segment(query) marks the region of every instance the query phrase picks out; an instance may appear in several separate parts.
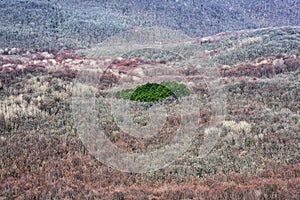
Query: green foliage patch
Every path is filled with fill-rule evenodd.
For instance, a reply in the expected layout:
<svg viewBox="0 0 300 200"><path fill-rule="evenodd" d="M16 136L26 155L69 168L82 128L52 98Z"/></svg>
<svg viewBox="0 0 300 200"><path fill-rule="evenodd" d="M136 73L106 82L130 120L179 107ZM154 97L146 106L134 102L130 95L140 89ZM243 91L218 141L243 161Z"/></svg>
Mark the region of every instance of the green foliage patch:
<svg viewBox="0 0 300 200"><path fill-rule="evenodd" d="M182 83L180 84L174 81L164 81L160 83L161 85L165 86L171 90L175 95L176 97L189 96L190 94L190 90L183 84Z"/></svg>
<svg viewBox="0 0 300 200"><path fill-rule="evenodd" d="M178 97L186 96L190 95L190 91L184 84L180 84L174 81L164 81L160 83L145 83L147 84L137 86L135 89L126 89L116 92L116 97L118 98L129 99L133 101L152 102L154 102L159 101L171 96Z"/></svg>

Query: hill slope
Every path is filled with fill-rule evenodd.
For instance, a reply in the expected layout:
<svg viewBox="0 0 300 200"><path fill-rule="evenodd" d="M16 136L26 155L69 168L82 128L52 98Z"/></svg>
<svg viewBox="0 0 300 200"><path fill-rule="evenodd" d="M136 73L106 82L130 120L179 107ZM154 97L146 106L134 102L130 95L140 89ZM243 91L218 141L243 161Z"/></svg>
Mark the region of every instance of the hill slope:
<svg viewBox="0 0 300 200"><path fill-rule="evenodd" d="M139 197L146 199L298 199L300 195L300 148L300 98L300 31L299 27L283 27L240 31L224 34L211 35L210 39L184 37L175 33L177 42L169 41L150 45L137 39L138 46L131 45L137 34L119 36L120 44L113 46L106 45L78 52L73 51L59 51L39 52L11 55L0 54L0 199L65 199L69 198L82 199L135 199ZM110 144L107 157L116 156L111 150L116 147L124 152L141 154L166 147L178 130L186 124L185 118L192 117L187 127L196 127L192 140L184 153L163 169L145 173L126 173L109 166L102 160L92 155L88 145L84 145L84 136L91 134L91 125L82 131L79 126L81 121L90 118L85 112L75 112L76 108L80 108L81 101L77 101L76 91L82 91L90 100L90 91L95 91L95 104L89 107L95 106L97 115L92 116L99 130L103 131ZM140 107L127 107L129 102L111 100L115 92L148 82L156 82L170 80L186 84L192 95L199 97L198 101L189 101L189 97L177 98L178 101L163 101L158 104L153 104L155 116L150 119ZM135 137L126 130L127 123L132 119L143 128L151 119L165 117L163 123L156 123L151 129L140 131L142 137ZM167 161L172 152L151 158ZM92 135L91 141L97 141L99 135ZM139 161L128 163L132 166L140 165ZM160 109L166 103L167 114ZM162 126L153 134L157 124ZM102 100L107 97L111 106ZM141 163L144 168L152 165ZM106 44L113 44L113 38ZM158 39L165 39L158 34ZM77 78L81 73L83 79ZM191 132L184 132L183 136Z"/></svg>
<svg viewBox="0 0 300 200"><path fill-rule="evenodd" d="M300 2L293 0L282 1L278 0L270 1L266 0L260 1L255 1L245 0L241 1L233 0L226 1L220 0L211 1L207 0L177 0L151 1L147 0L137 1L126 1L115 0L111 1L101 0L90 0L84 1L74 0L66 1L68 0L59 1L55 0L47 1L32 0L28 1L19 0L13 1L2 0L0 3L1 18L0 16L0 47L29 47L33 48L50 47L55 47L84 48L102 41L106 38L115 34L133 27L160 26L178 30L190 36L203 36L225 31L239 30L243 29L267 27L272 26L299 25L300 17Z"/></svg>

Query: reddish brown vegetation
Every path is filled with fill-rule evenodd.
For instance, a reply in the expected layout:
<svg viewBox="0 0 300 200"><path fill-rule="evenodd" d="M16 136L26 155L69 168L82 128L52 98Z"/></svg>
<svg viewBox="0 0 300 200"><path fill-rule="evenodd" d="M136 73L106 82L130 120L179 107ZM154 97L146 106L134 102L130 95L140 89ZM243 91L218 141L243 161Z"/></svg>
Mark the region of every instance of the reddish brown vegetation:
<svg viewBox="0 0 300 200"><path fill-rule="evenodd" d="M150 60L136 59L116 59L112 61L111 64L108 65L108 69L112 69L117 68L119 71L119 73L125 73L125 74L129 71L137 67L141 67L141 65L148 64L156 64L156 62Z"/></svg>
<svg viewBox="0 0 300 200"><path fill-rule="evenodd" d="M78 73L78 71L77 70L73 70L67 67L64 67L64 68L56 70L50 71L49 73L52 77L59 78L65 81L71 81L76 78L76 77Z"/></svg>
<svg viewBox="0 0 300 200"><path fill-rule="evenodd" d="M78 60L82 58L69 52L36 53L38 64L7 57L0 57L0 88L1 96L23 93L25 101L31 102L38 94L33 91L25 93L26 84L24 80L33 76L39 78L43 77L48 83L50 90L45 90L46 97L40 101L37 106L45 115L38 115L34 117L25 115L17 115L6 120L4 116L0 113L0 198L19 199L174 199L299 199L300 193L300 176L299 151L297 146L299 139L297 125L291 118L290 113L296 113L300 108L297 92L297 84L260 82L253 79L250 81L243 76L260 77L272 77L277 74L295 71L299 69L299 57L276 55L269 60L281 59L285 62L270 62L263 64L244 64L234 68L220 69L220 73L227 79L238 76L237 82L227 84L227 112L226 120L240 121L244 120L254 125L250 133L235 144L226 145L222 138L216 149L220 154L211 154L207 160L195 158L185 160L153 173L141 174L123 173L112 169L102 164L90 155L75 132L71 119L70 104L69 99L64 99L51 95L51 90L58 92L68 92L64 86L77 76L78 72L63 64L67 59ZM86 72L83 76L100 82L100 89L106 89L119 82L119 76L112 70L117 69L121 73L126 74L131 70L155 62L138 59L113 60L101 76L91 71ZM168 141L167 132L160 132L161 136L151 140L139 141L120 131L116 135L110 134L117 129L115 124L103 124L110 140L125 151L133 151L159 147L160 142ZM200 117L199 124L206 125L211 119L213 112L208 105L210 92L203 75L199 75L197 70L193 67L179 71L185 78L195 83L192 87L198 93L205 97L201 103L208 102L199 112ZM54 70L47 67L47 63L39 62L47 59L54 59L62 67ZM174 128L168 131L174 131L180 124L180 120L175 116L171 116L166 123ZM58 84L57 78L60 82L64 84ZM183 166L177 168L176 164Z"/></svg>
<svg viewBox="0 0 300 200"><path fill-rule="evenodd" d="M55 70L47 70L47 63L41 62L37 64L33 64L32 62L28 62L22 61L13 57L5 56L7 57L0 57L0 79L3 85L9 85L26 76L31 75L35 76L49 74L54 77L63 79L69 81L75 78L77 74L77 71L71 69L67 66L65 66ZM35 53L32 57L33 60L55 59L57 63L61 63L67 59L81 59L82 57L77 56L71 51L55 52L51 52Z"/></svg>
<svg viewBox="0 0 300 200"><path fill-rule="evenodd" d="M69 198L91 198L112 199L113 197L123 199L129 199L137 197L143 197L147 199L266 199L297 199L300 194L299 189L300 177L300 164L281 164L274 162L271 169L265 170L256 175L236 174L217 174L207 178L199 179L191 176L181 177L171 173L167 173L159 179L152 179L146 175L123 173L117 171L109 168L103 165L89 155L79 138L75 137L68 137L65 141L59 136L44 136L33 133L23 133L0 141L2 157L0 161L1 165L0 187L2 194L10 198L24 199Z"/></svg>
<svg viewBox="0 0 300 200"><path fill-rule="evenodd" d="M117 76L110 72L106 71L100 76L98 86L100 90L105 90L103 89L111 88L113 84L119 83L118 82L119 78Z"/></svg>
<svg viewBox="0 0 300 200"><path fill-rule="evenodd" d="M0 66L2 66L8 64L12 64L16 65L18 64L22 64L24 63L20 60L16 59L9 59L4 57L0 57Z"/></svg>
<svg viewBox="0 0 300 200"><path fill-rule="evenodd" d="M77 55L73 50L67 50L63 51L54 53L54 59L56 59L58 61L62 61L68 59L81 59L82 57Z"/></svg>
<svg viewBox="0 0 300 200"><path fill-rule="evenodd" d="M300 57L296 58L289 56L284 56L280 54L278 54L271 58L271 61L267 62L269 63L257 64L242 64L236 67L232 68L220 68L220 74L224 77L239 77L243 76L260 77L266 77L270 78L278 74L290 72L293 72L299 69L300 69ZM284 63L271 63L274 59L274 57L277 59L282 59Z"/></svg>

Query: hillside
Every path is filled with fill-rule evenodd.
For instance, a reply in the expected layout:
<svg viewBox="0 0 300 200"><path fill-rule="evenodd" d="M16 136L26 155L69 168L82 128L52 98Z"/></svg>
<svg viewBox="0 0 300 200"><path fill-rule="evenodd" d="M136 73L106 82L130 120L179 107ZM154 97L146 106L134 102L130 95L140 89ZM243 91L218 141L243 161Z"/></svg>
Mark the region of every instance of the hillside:
<svg viewBox="0 0 300 200"><path fill-rule="evenodd" d="M0 199L206 199L300 199L300 169L300 98L300 27L290 26L226 32L199 37L191 37L181 32L159 27L130 30L115 34L102 42L89 48L70 50L43 49L30 52L8 49L11 53L3 52L0 56L0 179ZM185 84L190 91L190 95L174 99L167 99L150 105L114 98L115 93L124 89L130 89L149 82L160 82L169 80Z"/></svg>
<svg viewBox="0 0 300 200"><path fill-rule="evenodd" d="M191 37L196 37L214 34L225 31L230 31L268 27L285 26L294 26L299 25L300 17L300 2L293 0L256 1L244 0L243 1L231 0L226 1L220 0L211 1L207 0L193 1L195 0L177 0L151 1L147 0L137 1L125 1L115 0L111 1L101 0L88 0L84 1L74 0L52 0L48 1L32 0L28 1L20 0L12 1L2 0L0 3L0 48L13 47L37 49L53 48L57 49L74 48L84 48L92 46L106 39L111 36L126 30L133 29L140 27L148 27L157 26L177 30Z"/></svg>

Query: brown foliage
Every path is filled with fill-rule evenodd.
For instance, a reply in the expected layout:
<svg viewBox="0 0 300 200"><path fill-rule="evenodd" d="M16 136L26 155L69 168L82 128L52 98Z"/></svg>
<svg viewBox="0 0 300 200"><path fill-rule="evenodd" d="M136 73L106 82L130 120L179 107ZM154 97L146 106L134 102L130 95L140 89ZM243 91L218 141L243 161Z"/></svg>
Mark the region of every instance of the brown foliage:
<svg viewBox="0 0 300 200"><path fill-rule="evenodd" d="M251 82L242 76L261 77L272 77L277 74L299 70L299 59L291 56L275 55L275 59L283 59L283 64L272 62L257 65L251 64L244 64L234 68L220 69L221 74L226 77L241 77L237 83L228 84L227 109L227 118L237 121L246 120L250 123L255 125L249 134L233 144L223 144L222 137L216 147L216 154L212 153L207 159L198 159L192 151L186 154L194 159L182 159L164 169L151 173L143 174L123 173L105 166L89 154L79 137L71 132L75 131L71 122L69 99L58 98L50 95L38 102L37 107L42 110L42 114L30 117L26 114L13 116L7 121L4 116L0 114L0 198L15 199L164 199L300 199L300 178L299 149L297 145L299 128L291 118L290 113L298 111L299 105L296 85L271 83ZM22 91L26 86L23 81L26 77L35 76L49 82L49 87L57 92L67 92L62 85L72 80L76 77L78 72L67 67L55 70L48 70L46 65L27 63L0 58L5 67L0 67L1 92L9 87ZM126 73L137 66L154 63L137 59L125 59L123 60L114 60L101 78L89 71L86 76L99 80L104 88L110 87L118 82L119 77L109 70L117 67L121 73ZM113 124L104 124L107 131L109 139L121 148L129 152L135 149L143 150L152 146L157 147L163 139L167 141L167 137L145 142L137 141L122 132L114 136L108 134L117 129ZM194 68L181 71L192 81L201 80L193 86L195 91L209 99L210 92L207 85L202 81L205 77L198 75ZM211 120L212 112L210 108L206 106L198 112L200 116L199 123L204 125ZM61 62L67 59L75 59L79 58L70 51L57 53L51 52L56 60ZM174 115L165 123L175 129L180 125L180 120ZM36 96L41 95L33 92L24 95L24 101L33 101ZM59 85L54 81L61 78L63 84ZM165 131L162 136L169 135ZM17 67L20 63L24 68ZM7 93L12 96L17 93ZM202 144L197 142L195 146Z"/></svg>
<svg viewBox="0 0 300 200"><path fill-rule="evenodd" d="M258 77L265 77L270 78L278 74L290 72L293 72L299 69L300 69L300 58L295 58L291 56L285 57L281 55L275 55L276 59L280 56L282 56L283 57L279 57L284 60L283 64L275 64L270 62L261 64L256 64L245 63L233 68L220 68L219 70L220 74L224 77L239 77L243 76ZM274 59L274 56L270 58Z"/></svg>

